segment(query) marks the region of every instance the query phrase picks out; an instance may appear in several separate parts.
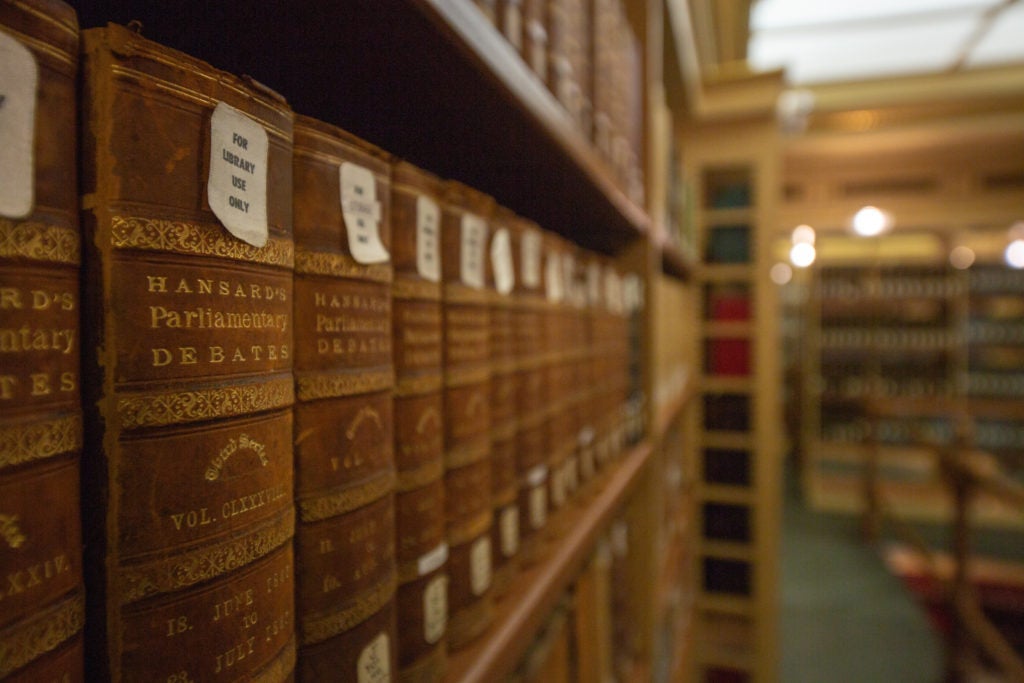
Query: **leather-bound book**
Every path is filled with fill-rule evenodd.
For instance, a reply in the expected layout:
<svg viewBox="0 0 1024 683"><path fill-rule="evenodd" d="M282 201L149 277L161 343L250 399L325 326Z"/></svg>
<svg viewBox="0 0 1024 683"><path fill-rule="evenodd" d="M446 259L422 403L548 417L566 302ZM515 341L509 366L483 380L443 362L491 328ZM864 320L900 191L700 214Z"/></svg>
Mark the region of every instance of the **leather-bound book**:
<svg viewBox="0 0 1024 683"><path fill-rule="evenodd" d="M152 42L121 26L83 31L81 157L84 258L83 397L87 421L82 490L86 548L87 674L92 681L282 681L291 679L295 660L294 617L292 410L295 395L293 373L292 112L281 97L259 85Z"/></svg>
<svg viewBox="0 0 1024 683"><path fill-rule="evenodd" d="M575 444L574 420L569 404L573 378L572 350L570 346L571 316L565 274L565 257L569 248L569 242L553 233L546 233L544 237L544 279L546 294L546 305L544 311L543 333L545 353L544 374L547 454L550 511L554 512L565 506L568 501L568 475ZM563 531L549 523L548 534L556 537Z"/></svg>
<svg viewBox="0 0 1024 683"><path fill-rule="evenodd" d="M445 458L445 491L447 534L449 548L449 606L448 645L452 650L464 645L482 632L493 618L491 527L492 523L490 441L491 364L489 299L486 289L488 262L487 254L489 223L494 210L493 199L460 183L449 181L445 185L442 212L443 327Z"/></svg>
<svg viewBox="0 0 1024 683"><path fill-rule="evenodd" d="M583 308L580 334L582 351L577 358L577 379L582 386L579 397L578 411L579 429L577 443L581 483L592 482L601 464L598 453L599 429L601 410L601 395L600 350L602 342L596 326L602 301L601 257L593 252L583 251L581 258L581 301Z"/></svg>
<svg viewBox="0 0 1024 683"><path fill-rule="evenodd" d="M296 551L296 623L299 645L297 670L300 681L349 681L367 677L370 667L389 674L397 669L393 597L396 583L392 390L394 382L391 325L390 196L390 158L382 151L335 127L308 117L297 116L294 135L295 327L296 405L295 409Z"/></svg>
<svg viewBox="0 0 1024 683"><path fill-rule="evenodd" d="M515 217L509 222L516 273L512 305L513 346L515 370L516 430L515 443L520 517L520 560L525 565L539 558L543 537L541 533L546 523L548 514L546 409L544 391L544 369L545 355L543 331L544 300L543 285L543 232L536 224L522 217Z"/></svg>
<svg viewBox="0 0 1024 683"><path fill-rule="evenodd" d="M494 216L489 247L490 266L487 290L490 296L492 381L491 386L491 491L494 522L492 529L493 576L495 597L503 595L517 570L518 561L520 516L516 459L517 408L512 295L515 284L515 266L511 235L511 224L516 214L501 206Z"/></svg>
<svg viewBox="0 0 1024 683"><path fill-rule="evenodd" d="M62 2L43 0L0 2L0 275L0 577L0 679L7 681L82 680L84 607L79 506L79 461L83 440L79 388L79 288L80 240L78 228L75 141L75 83L78 59L78 27L74 11Z"/></svg>
<svg viewBox="0 0 1024 683"><path fill-rule="evenodd" d="M609 262L606 266L606 319L608 343L606 349L606 388L608 392L605 419L608 431L609 445L608 449L610 459L616 459L623 454L626 446L627 422L627 404L629 396L629 356L630 358L624 276L617 266Z"/></svg>
<svg viewBox="0 0 1024 683"><path fill-rule="evenodd" d="M523 0L522 16L523 22L523 38L521 54L525 62L530 68L543 82L547 82L549 69L548 50L549 39L546 24L546 7L549 0Z"/></svg>
<svg viewBox="0 0 1024 683"><path fill-rule="evenodd" d="M443 677L447 646L447 547L445 522L444 475L441 273L441 183L436 177L402 160L392 166L392 256L395 272L393 287L393 331L396 380L394 397L395 453L398 482L396 497L396 554L399 582L397 591L399 680L405 683L435 683Z"/></svg>

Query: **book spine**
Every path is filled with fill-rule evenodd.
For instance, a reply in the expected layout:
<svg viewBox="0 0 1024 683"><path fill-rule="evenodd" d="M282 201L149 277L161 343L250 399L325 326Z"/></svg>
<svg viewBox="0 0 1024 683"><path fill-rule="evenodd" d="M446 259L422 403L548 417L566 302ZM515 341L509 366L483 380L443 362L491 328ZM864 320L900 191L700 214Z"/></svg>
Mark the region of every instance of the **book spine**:
<svg viewBox="0 0 1024 683"><path fill-rule="evenodd" d="M489 299L485 290L488 264L486 253L490 220L493 213L493 199L450 180L445 186L442 214L443 326L445 451L445 488L447 537L450 548L449 569L449 648L457 649L479 635L493 618L491 527L492 523L490 440L491 414L491 372Z"/></svg>
<svg viewBox="0 0 1024 683"><path fill-rule="evenodd" d="M398 622L403 625L398 634L399 680L405 683L437 683L443 676L447 650L448 585L444 487L444 400L442 392L442 357L441 256L440 233L441 227L440 182L436 178L404 161L393 165L392 215L395 280L393 290L393 330L396 382L394 403L395 419L395 449L398 480L396 499L396 551L399 579L397 598Z"/></svg>
<svg viewBox="0 0 1024 683"><path fill-rule="evenodd" d="M76 188L75 131L78 26L73 10L58 2L15 2L0 4L0 61L5 65L0 87L5 107L0 123L0 198L0 576L5 577L0 602L0 680L44 680L43 676L82 681L84 608L79 500L79 465L83 439L80 395L79 300L80 241ZM33 141L28 145L10 145L23 140Z"/></svg>
<svg viewBox="0 0 1024 683"><path fill-rule="evenodd" d="M299 519L296 531L296 583L299 680L356 680L368 658L382 671L397 671L393 601L396 583L392 391L394 383L391 324L390 201L390 161L383 152L333 126L300 115L295 121L294 176L296 376L295 447L296 505Z"/></svg>
<svg viewBox="0 0 1024 683"><path fill-rule="evenodd" d="M491 264L488 291L490 297L492 382L491 387L491 493L494 524L492 528L492 555L494 592L497 598L506 591L518 568L520 516L516 462L517 407L512 296L515 284L515 267L510 226L516 215L501 207L495 215L489 250Z"/></svg>
<svg viewBox="0 0 1024 683"><path fill-rule="evenodd" d="M294 667L292 406L295 392L292 371L292 114L280 97L115 25L83 32L82 217L85 242L83 383L88 434L83 469L87 587L87 675L93 680L288 680Z"/></svg>
<svg viewBox="0 0 1024 683"><path fill-rule="evenodd" d="M546 413L544 399L543 280L542 232L538 225L518 217L511 221L512 249L517 267L512 309L514 369L516 408L516 426L515 441L518 500L521 512L520 529L520 558L523 565L539 560L542 533L548 517Z"/></svg>
<svg viewBox="0 0 1024 683"><path fill-rule="evenodd" d="M544 311L543 327L545 355L544 372L545 402L547 412L546 425L548 452L548 493L551 512L556 512L567 504L569 495L567 484L575 442L575 434L569 401L572 390L572 350L569 345L571 333L571 318L565 272L568 243L554 233L546 233L544 240L544 252L546 303ZM549 535L556 537L563 531L548 524Z"/></svg>

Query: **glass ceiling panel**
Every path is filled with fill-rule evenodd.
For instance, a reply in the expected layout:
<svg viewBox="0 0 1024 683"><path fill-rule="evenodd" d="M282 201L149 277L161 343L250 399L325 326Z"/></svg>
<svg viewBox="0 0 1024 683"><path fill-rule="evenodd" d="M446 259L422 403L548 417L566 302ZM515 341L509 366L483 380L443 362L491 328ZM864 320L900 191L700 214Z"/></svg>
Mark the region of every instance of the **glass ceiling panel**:
<svg viewBox="0 0 1024 683"><path fill-rule="evenodd" d="M866 20L888 20L895 17L954 12L963 10L974 11L998 4L999 0L756 0L751 12L751 27L754 31L825 24L851 23Z"/></svg>
<svg viewBox="0 0 1024 683"><path fill-rule="evenodd" d="M764 70L785 66L790 81L797 84L864 79L927 72L945 68L952 64L973 30L974 22L981 14L976 10L967 17L942 15L910 24L897 22L867 25L859 24L855 27L815 28L800 31L790 30L780 33L755 33L750 41L749 58L755 69Z"/></svg>
<svg viewBox="0 0 1024 683"><path fill-rule="evenodd" d="M1024 4L1019 1L1002 12L993 26L971 53L967 61L968 66L972 67L1024 62Z"/></svg>

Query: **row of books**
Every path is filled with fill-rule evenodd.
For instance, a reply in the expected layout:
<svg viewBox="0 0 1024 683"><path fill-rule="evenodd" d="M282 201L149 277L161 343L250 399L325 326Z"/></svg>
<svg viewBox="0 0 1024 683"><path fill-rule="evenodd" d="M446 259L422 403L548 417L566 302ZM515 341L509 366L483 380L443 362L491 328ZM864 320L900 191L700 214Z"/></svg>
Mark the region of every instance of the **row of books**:
<svg viewBox="0 0 1024 683"><path fill-rule="evenodd" d="M521 564L541 560L550 513L572 502L641 432L637 277L512 212L473 188L434 176L327 123L293 113L282 96L116 25L79 32L73 10L55 0L0 2L0 140L4 140L0 222L0 563L6 586L0 594L0 678L5 680L318 681L437 681L444 675L446 652L476 639L492 621L493 605Z"/></svg>
<svg viewBox="0 0 1024 683"><path fill-rule="evenodd" d="M474 0L477 6L560 103L576 126L609 164L623 191L639 206L646 205L642 162L643 103L642 99L643 69L642 46L629 20L623 0Z"/></svg>

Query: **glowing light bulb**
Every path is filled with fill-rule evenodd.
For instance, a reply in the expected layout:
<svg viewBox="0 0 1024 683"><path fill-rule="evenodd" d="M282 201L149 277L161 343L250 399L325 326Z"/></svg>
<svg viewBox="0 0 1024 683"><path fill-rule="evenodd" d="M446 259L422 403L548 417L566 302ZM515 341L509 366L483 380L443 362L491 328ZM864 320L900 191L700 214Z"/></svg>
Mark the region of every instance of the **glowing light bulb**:
<svg viewBox="0 0 1024 683"><path fill-rule="evenodd" d="M856 213L853 219L853 229L858 234L866 237L878 235L885 231L889 224L889 219L885 212L878 208L873 206L865 206Z"/></svg>
<svg viewBox="0 0 1024 683"><path fill-rule="evenodd" d="M800 268L805 268L809 266L815 261L816 255L815 247L808 243L804 242L793 245L790 251L790 260L793 265Z"/></svg>

